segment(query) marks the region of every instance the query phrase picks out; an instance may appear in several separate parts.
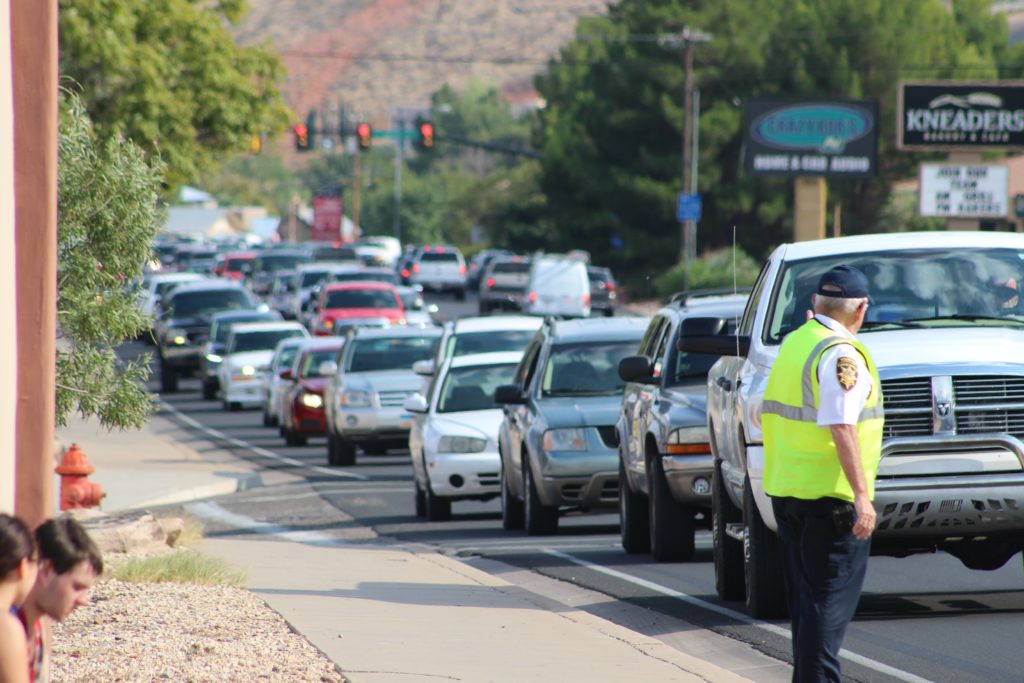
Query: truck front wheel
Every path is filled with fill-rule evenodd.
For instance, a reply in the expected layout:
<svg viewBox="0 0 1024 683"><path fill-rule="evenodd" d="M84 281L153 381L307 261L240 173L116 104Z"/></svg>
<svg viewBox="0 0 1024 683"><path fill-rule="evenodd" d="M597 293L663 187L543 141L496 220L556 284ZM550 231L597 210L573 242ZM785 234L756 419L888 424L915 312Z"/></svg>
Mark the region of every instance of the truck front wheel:
<svg viewBox="0 0 1024 683"><path fill-rule="evenodd" d="M745 596L745 586L743 544L726 534L726 525L742 523L742 512L734 506L728 497L721 472L721 461L716 461L712 477L712 529L714 568L716 589L720 597L725 600L743 600Z"/></svg>
<svg viewBox="0 0 1024 683"><path fill-rule="evenodd" d="M646 497L639 493L633 492L629 485L621 453L619 463L619 498L621 543L624 550L630 554L642 554L650 551L650 533Z"/></svg>
<svg viewBox="0 0 1024 683"><path fill-rule="evenodd" d="M744 490L743 516L745 527L743 548L746 597L746 605L751 616L760 619L784 618L788 613L780 544L777 535L766 526L758 510L749 481L747 481Z"/></svg>

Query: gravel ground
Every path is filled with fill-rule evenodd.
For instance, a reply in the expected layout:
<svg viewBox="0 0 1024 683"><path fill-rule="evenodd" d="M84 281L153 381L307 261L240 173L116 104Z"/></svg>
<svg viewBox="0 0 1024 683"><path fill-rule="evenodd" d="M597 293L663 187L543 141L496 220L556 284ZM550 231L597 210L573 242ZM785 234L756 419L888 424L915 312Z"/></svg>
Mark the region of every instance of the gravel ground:
<svg viewBox="0 0 1024 683"><path fill-rule="evenodd" d="M346 681L331 662L303 637L292 631L284 619L253 594L235 587L168 583L148 584L103 580L94 587L91 606L80 608L54 630L52 681L56 683L85 682L93 683L150 682L210 683L258 681L332 683Z"/></svg>

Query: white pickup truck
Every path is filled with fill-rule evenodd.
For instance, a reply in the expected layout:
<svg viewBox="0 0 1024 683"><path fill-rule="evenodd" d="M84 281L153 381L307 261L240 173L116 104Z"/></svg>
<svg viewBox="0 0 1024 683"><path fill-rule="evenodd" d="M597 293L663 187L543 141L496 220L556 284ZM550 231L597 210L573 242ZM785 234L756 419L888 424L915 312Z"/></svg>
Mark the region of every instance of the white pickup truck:
<svg viewBox="0 0 1024 683"><path fill-rule="evenodd" d="M724 599L744 599L753 617L780 617L786 613L783 578L772 508L762 486L764 455L758 412L770 371L783 337L805 321L811 296L823 271L844 262L866 273L873 301L858 337L868 347L880 372L885 414L882 455L876 485L877 528L872 541L872 554L901 557L917 553L946 551L972 569L997 570L1024 547L1024 296L1024 234L996 233L917 232L859 236L783 245L774 250L759 276L734 335L724 335L724 320L694 317L685 321L679 345L683 350L722 354L708 375L708 425L713 454L712 519L716 589Z"/></svg>

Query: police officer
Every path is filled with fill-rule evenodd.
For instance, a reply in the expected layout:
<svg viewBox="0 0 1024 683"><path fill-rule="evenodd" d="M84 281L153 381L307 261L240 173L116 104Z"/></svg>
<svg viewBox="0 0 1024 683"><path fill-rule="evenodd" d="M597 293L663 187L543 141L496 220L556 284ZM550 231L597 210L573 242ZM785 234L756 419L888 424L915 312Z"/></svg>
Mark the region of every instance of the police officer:
<svg viewBox="0 0 1024 683"><path fill-rule="evenodd" d="M764 489L771 498L782 550L791 620L794 663L793 681L840 681L839 652L847 625L853 617L864 580L876 515L872 502L880 452L883 420L880 381L868 350L853 337L863 323L869 304L867 279L859 270L842 264L824 273L812 298L814 316L784 339L770 374L761 411L765 451Z"/></svg>

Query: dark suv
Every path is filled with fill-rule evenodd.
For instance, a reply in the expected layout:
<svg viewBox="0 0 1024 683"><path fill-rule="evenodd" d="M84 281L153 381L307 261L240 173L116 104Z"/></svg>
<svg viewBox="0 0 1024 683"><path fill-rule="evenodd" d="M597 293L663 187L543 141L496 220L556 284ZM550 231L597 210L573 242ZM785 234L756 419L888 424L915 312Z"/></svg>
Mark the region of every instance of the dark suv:
<svg viewBox="0 0 1024 683"><path fill-rule="evenodd" d="M180 284L165 297L157 327L158 335L157 340L161 374L161 393L177 392L179 376L191 373L198 369L200 355L208 338L212 315L220 311L231 310L256 309L262 306L249 291L237 283L219 280Z"/></svg>
<svg viewBox="0 0 1024 683"><path fill-rule="evenodd" d="M503 406L503 420L499 430L498 447L501 458L500 472L503 525L506 529L524 528L531 535L554 533L558 528L560 508L570 506L583 510L598 507L613 507L618 503L617 438L615 424L624 385L617 372L620 360L634 353L648 323L648 318L627 317L545 322L527 348L515 376L515 383L497 388L494 400Z"/></svg>
<svg viewBox="0 0 1024 683"><path fill-rule="evenodd" d="M626 383L616 428L619 436L620 528L623 548L630 553L651 552L658 562L690 560L694 551L694 535L699 522L706 526L710 520L712 457L707 428L707 373L719 356L676 350L682 320L692 317L714 317L731 320L741 315L748 295L694 294L676 296L653 316L636 355L624 359L619 366L619 375Z"/></svg>

